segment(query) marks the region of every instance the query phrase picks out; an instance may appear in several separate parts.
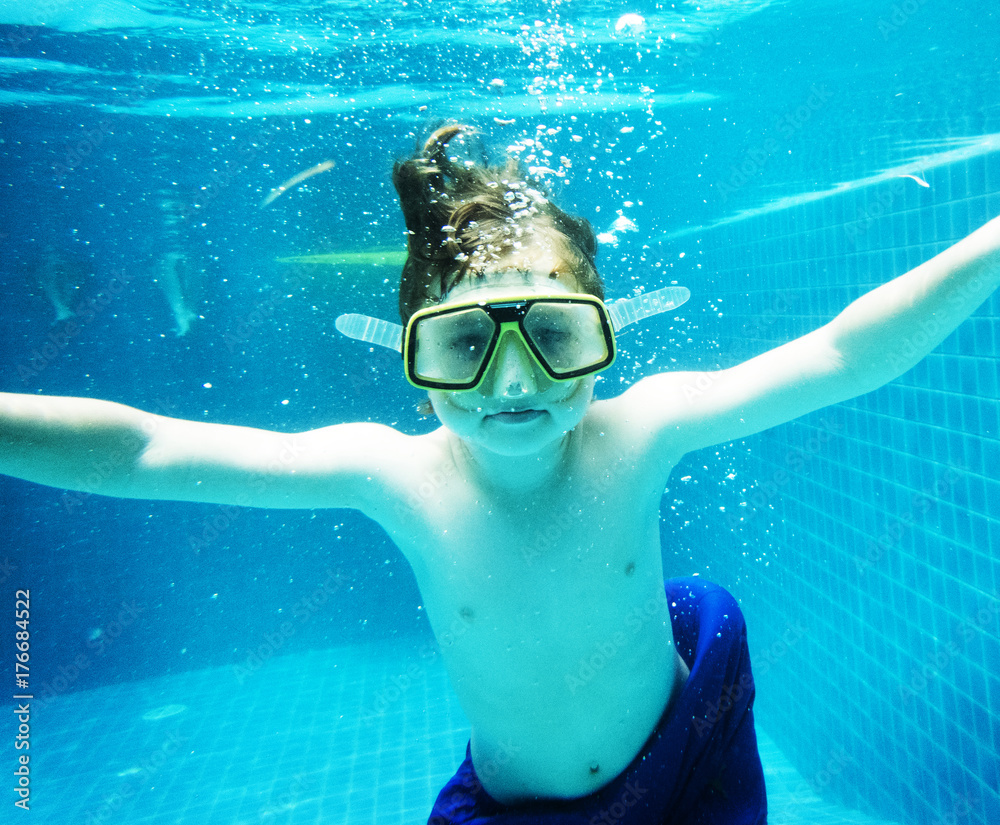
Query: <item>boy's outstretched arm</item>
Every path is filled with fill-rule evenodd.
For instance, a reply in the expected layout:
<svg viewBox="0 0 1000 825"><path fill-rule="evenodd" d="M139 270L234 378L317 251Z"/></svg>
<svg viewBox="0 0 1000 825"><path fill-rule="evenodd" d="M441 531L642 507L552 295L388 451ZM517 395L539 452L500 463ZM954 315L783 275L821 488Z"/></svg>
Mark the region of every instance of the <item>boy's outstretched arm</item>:
<svg viewBox="0 0 1000 825"><path fill-rule="evenodd" d="M387 427L371 424L342 424L298 434L287 434L243 427L182 420L151 414L121 404L93 399L0 393L0 473L52 486L117 497L177 500L278 508L352 507L370 513L381 494L382 468L391 464L378 458L403 451L404 436Z"/></svg>
<svg viewBox="0 0 1000 825"><path fill-rule="evenodd" d="M630 410L643 409L644 426L656 428L662 450L670 456L755 433L820 408L874 390L907 371L932 350L966 318L1000 285L1000 218L996 218L925 263L860 297L824 327L728 369L703 374L665 373L642 380L621 396Z"/></svg>

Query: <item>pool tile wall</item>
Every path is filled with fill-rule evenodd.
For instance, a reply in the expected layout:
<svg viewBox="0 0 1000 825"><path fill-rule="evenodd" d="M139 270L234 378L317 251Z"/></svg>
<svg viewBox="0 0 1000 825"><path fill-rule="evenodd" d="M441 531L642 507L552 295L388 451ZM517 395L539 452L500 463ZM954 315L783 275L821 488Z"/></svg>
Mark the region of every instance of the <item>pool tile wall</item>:
<svg viewBox="0 0 1000 825"><path fill-rule="evenodd" d="M675 507L684 523L701 522L701 541L691 540L685 550L697 568L734 591L746 611L758 683L757 717L814 790L844 804L917 825L983 825L1000 822L1000 380L1000 296L995 295L920 364L883 388L737 443L687 456L668 492L687 503ZM710 369L742 360L826 323L858 295L931 257L1000 212L1000 153L927 171L928 188L903 177L730 223L667 243L665 258L675 258L698 238L704 283L692 283L690 352L718 353L687 368ZM721 483L706 480L722 471L731 477Z"/></svg>

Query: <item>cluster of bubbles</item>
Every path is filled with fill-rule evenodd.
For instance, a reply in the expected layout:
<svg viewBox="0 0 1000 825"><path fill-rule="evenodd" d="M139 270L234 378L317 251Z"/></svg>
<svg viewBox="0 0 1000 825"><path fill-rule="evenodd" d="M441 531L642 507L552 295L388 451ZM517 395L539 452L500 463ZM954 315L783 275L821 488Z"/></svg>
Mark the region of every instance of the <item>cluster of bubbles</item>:
<svg viewBox="0 0 1000 825"><path fill-rule="evenodd" d="M586 93L585 85L579 84L574 71L567 71L564 65L564 52L569 49L571 54L580 48L573 27L557 22L536 20L533 24L523 24L514 40L516 45L527 59L525 70L534 73L526 88L528 94L535 97L542 113L548 110L550 96L556 97Z"/></svg>
<svg viewBox="0 0 1000 825"><path fill-rule="evenodd" d="M521 160L527 167L529 174L538 178L545 178L551 176L565 179L568 170L572 168L572 160L564 154L558 155L548 146L554 144L563 130L562 126L552 127L540 122L535 126L534 131L519 138L506 147L508 154ZM578 142L583 139L577 135L572 135L571 139Z"/></svg>
<svg viewBox="0 0 1000 825"><path fill-rule="evenodd" d="M535 97L542 112L548 111L551 99L559 106L563 100L599 93L607 80L614 80L614 73L599 63L601 48L600 38L583 31L578 31L570 24L557 20L536 20L530 24L522 24L513 41L526 59L525 69L533 74L526 88L527 93ZM615 23L613 39L637 39L646 32L646 20L638 14L630 13L622 15ZM651 93L652 89L643 86L641 90L645 95Z"/></svg>

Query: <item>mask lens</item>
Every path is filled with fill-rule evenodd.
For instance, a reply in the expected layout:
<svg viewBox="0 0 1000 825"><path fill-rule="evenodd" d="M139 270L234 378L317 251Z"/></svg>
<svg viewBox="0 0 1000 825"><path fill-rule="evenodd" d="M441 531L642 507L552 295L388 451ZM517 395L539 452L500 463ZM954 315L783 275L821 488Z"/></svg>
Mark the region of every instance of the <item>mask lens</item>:
<svg viewBox="0 0 1000 825"><path fill-rule="evenodd" d="M453 384L468 384L474 380L489 349L496 327L489 315L480 308L472 308L451 313L420 319L416 331L415 374L421 380Z"/></svg>
<svg viewBox="0 0 1000 825"><path fill-rule="evenodd" d="M586 303L549 303L539 302L530 307L524 319L524 330L555 376L599 366L608 361L610 356L599 309L594 305Z"/></svg>

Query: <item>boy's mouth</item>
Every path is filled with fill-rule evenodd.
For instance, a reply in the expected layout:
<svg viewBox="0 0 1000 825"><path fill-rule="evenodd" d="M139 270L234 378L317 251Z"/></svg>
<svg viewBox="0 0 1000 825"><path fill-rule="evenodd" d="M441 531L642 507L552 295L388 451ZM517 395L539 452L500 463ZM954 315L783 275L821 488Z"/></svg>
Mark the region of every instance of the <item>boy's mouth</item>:
<svg viewBox="0 0 1000 825"><path fill-rule="evenodd" d="M507 424L512 424L527 423L535 420L544 415L544 411L536 409L524 409L526 410L506 411L499 412L486 416L492 420Z"/></svg>

